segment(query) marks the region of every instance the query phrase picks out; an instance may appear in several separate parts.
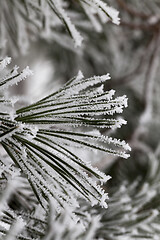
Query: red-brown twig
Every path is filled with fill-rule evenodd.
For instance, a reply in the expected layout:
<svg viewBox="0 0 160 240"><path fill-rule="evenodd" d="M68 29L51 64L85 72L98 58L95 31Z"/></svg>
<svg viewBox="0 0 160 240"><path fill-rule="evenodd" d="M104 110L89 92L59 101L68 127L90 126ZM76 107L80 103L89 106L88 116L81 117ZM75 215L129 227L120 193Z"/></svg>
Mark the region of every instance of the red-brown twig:
<svg viewBox="0 0 160 240"><path fill-rule="evenodd" d="M143 19L146 19L151 17L151 15L148 15L144 13L140 12L139 12L128 6L125 2L126 1L121 0L117 0L118 3L120 7L124 9L126 11L132 16L139 17Z"/></svg>

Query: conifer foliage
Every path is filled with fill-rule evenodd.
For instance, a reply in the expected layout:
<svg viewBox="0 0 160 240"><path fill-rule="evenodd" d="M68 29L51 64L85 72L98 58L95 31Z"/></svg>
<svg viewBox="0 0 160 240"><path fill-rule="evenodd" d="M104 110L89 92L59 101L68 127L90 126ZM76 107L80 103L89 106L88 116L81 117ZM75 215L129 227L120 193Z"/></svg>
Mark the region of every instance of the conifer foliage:
<svg viewBox="0 0 160 240"><path fill-rule="evenodd" d="M103 91L103 83L110 79L109 74L85 79L81 72L75 77L66 83L62 88L37 102L28 106L16 110L14 106L17 99L8 97L4 94L9 87L32 75L32 71L27 67L19 74L17 66L7 72L3 72L11 61L11 58L7 57L2 59L0 65L2 78L0 82L1 98L1 128L0 134L1 144L13 162L10 166L6 166L6 157L1 157L2 175L8 172L11 178L16 174L17 170L16 165L22 171L17 174L19 178L24 173L40 205L47 211L49 207L49 200L52 204L56 213L61 214L66 209L69 216L78 222L79 216L74 211L79 206L77 198L84 198L93 205L99 204L103 207L107 207L106 199L109 197L100 186L97 180L102 183L106 182L110 177L106 175L82 160L74 153L73 147L81 147L87 149L93 149L105 152L107 154L113 154L127 159L129 155L125 151L131 150L129 145L123 141L104 136L97 130L88 130L88 127L95 128L109 128L114 129L126 123L123 119L113 119L112 115L116 113L121 113L124 107L127 107L127 100L126 96L113 98L115 91ZM11 228L8 236L12 235L12 231L18 235L26 224L20 216L18 218ZM10 183L7 183L6 194L4 194L4 201L8 199L14 190L10 188ZM79 130L84 126L85 132ZM17 177L15 182L18 182Z"/></svg>
<svg viewBox="0 0 160 240"><path fill-rule="evenodd" d="M91 23L96 31L102 30L101 24L111 20L115 24L119 24L119 19L117 10L111 7L106 3L100 0L86 0L88 1L80 0L76 1L52 0L34 0L36 1L27 0L23 1L19 0L14 1L12 0L1 1L0 16L0 48L2 48L2 52L4 53L8 50L12 52L12 54L17 55L19 51L25 54L29 47L31 41L35 41L37 38L41 37L47 40L47 41L52 40L58 41L60 43L64 46L66 45L65 41L62 41L61 38L66 38L64 29L67 33L67 39L69 35L73 40L76 47L80 46L82 45L83 37L78 28L77 23L81 17L82 19L82 28L85 28L86 23L86 19L88 18L90 23Z"/></svg>
<svg viewBox="0 0 160 240"><path fill-rule="evenodd" d="M19 73L17 65L10 70L8 66L11 62L11 58L3 56L9 51L12 55L25 54L29 48L30 42L40 37L47 40L60 38L64 27L68 32L75 42L75 47L80 46L83 39L72 18L73 14L77 18L85 13L88 17L91 24L99 31L99 19L103 23L109 20L116 24L119 24L118 12L100 0L78 1L78 5L67 1L19 1L6 0L0 2L0 47L1 51L0 70L0 164L0 237L7 240L12 239L45 239L93 239L96 230L99 226L99 216L79 210L79 199L83 198L92 205L98 204L106 209L108 196L101 185L111 178L79 157L75 152L75 148L81 148L101 151L107 154L128 158L129 154L125 152L131 149L129 145L123 141L102 135L100 130L120 128L122 124L126 124L125 120L117 118L112 118L112 115L122 113L123 108L127 107L127 96L114 97L115 90L103 91L103 84L110 79L109 74L87 78L79 71L78 75L70 80L57 91L30 105L19 108L16 103L22 101L17 97L9 97L9 88L32 75L32 71L27 67ZM72 4L72 15L69 10Z"/></svg>
<svg viewBox="0 0 160 240"><path fill-rule="evenodd" d="M160 90L159 86L160 38L160 19L159 14L160 4L158 0L147 1L129 0L34 0L5 0L0 2L0 240L91 240L95 239L120 240L133 240L160 239L160 163L159 116L160 111L159 96ZM34 79L34 74L32 70L32 60L24 70L20 71L18 66L14 66L14 60L21 66L21 59L27 58L32 59L37 49L42 55L44 49L38 46L45 46L45 55L48 50L53 72L52 80L61 81L57 90L50 88L50 93L45 93L36 100L31 101L22 96L15 95L15 85L25 87L29 78ZM110 3L121 12L121 21L117 10L108 4ZM47 78L47 84L54 85ZM129 108L122 112L128 105L129 98ZM35 61L39 62L38 55ZM129 153L132 146L131 157Z"/></svg>

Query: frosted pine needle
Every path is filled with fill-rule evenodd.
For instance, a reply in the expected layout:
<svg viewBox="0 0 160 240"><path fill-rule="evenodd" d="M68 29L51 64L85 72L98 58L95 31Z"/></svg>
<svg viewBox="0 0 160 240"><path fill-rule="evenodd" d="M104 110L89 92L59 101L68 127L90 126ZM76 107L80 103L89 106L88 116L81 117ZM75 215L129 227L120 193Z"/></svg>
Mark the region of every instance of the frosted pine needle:
<svg viewBox="0 0 160 240"><path fill-rule="evenodd" d="M114 98L114 90L104 92L102 85L110 78L109 74L85 79L80 71L77 76L66 83L62 88L37 102L31 105L22 108L15 111L14 106L13 99L1 98L1 105L7 105L9 111L0 112L0 119L1 123L0 134L0 138L1 144L13 161L25 174L40 204L46 209L48 208L48 200L51 200L57 213L61 213L62 209L67 209L72 213L75 208L79 206L77 198L83 198L90 202L92 205L99 204L103 207L108 207L106 202L108 196L99 184L108 181L110 177L101 172L96 168L92 167L90 163L86 163L74 153L73 147L77 147L102 151L106 153L126 158L130 155L125 151L131 148L123 141L101 135L97 130L92 131L88 131L88 127L93 129L102 128L115 128L127 123L124 120L109 118L115 113L123 112L123 108L127 107L127 100L126 96ZM0 91L24 79L32 74L28 67L19 74L16 66L11 72L0 81ZM10 60L5 60L3 66L5 67ZM81 127L86 128L82 134Z"/></svg>

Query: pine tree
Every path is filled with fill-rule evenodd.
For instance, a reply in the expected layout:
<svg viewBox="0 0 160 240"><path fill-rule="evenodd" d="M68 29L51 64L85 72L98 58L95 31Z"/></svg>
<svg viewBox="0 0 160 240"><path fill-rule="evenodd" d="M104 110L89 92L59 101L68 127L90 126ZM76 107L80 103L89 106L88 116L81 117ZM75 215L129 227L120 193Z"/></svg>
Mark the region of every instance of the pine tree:
<svg viewBox="0 0 160 240"><path fill-rule="evenodd" d="M73 151L73 147L97 150L126 158L130 155L120 149L130 150L129 145L122 141L102 135L96 128L103 129L107 128L114 129L126 123L123 119L112 119L112 114L121 113L127 105L127 96L113 98L115 90L103 91L103 83L110 78L109 74L85 79L81 72L75 77L68 81L63 87L38 101L27 106L17 108L15 103L21 99L8 96L8 88L32 75L32 71L27 67L19 73L17 65L10 70L6 70L7 65L11 63L11 57L5 57L0 61L1 78L0 82L1 100L1 127L0 132L1 146L6 151L1 156L1 237L8 239L65 239L92 238L99 223L99 216L92 216L92 221L90 214L82 212L79 206L78 199L83 198L93 205L98 204L106 208L108 196L100 185L110 178L89 163L84 161ZM75 46L81 45L82 38L74 25L68 16L66 7L62 1L35 2L5 1L1 3L1 38L2 54L7 53L8 49L15 55L20 51L25 53L33 33L37 37L40 28L42 36L52 37L52 29L53 20L60 19L75 42ZM114 23L118 24L118 15L116 11L101 1L78 2L84 11L98 13L107 19L111 19ZM6 38L10 39L6 45ZM11 17L9 14L12 8ZM48 36L47 31L51 32Z"/></svg>
<svg viewBox="0 0 160 240"><path fill-rule="evenodd" d="M89 0L67 1L59 0L33 1L7 0L0 3L0 163L0 237L7 240L21 239L25 240L36 239L50 240L71 239L89 240L96 239L126 240L139 239L159 239L160 235L159 212L159 176L160 172L159 161L160 154L159 141L159 92L158 71L160 51L159 1L155 0L151 2L130 0L115 0L110 3L114 8L109 6L109 0ZM60 88L55 88L51 80L47 82L40 95L32 101L26 97L15 93L15 84L25 89L28 79L34 80L34 75L28 66L20 71L14 64L23 65L22 61L29 56L27 64L32 68L32 56L36 55L36 63L41 49L42 55L48 54L54 71L52 78L56 79ZM127 105L127 96L129 100L129 107L123 112ZM128 154L132 146L131 156ZM121 21L117 12L120 11Z"/></svg>

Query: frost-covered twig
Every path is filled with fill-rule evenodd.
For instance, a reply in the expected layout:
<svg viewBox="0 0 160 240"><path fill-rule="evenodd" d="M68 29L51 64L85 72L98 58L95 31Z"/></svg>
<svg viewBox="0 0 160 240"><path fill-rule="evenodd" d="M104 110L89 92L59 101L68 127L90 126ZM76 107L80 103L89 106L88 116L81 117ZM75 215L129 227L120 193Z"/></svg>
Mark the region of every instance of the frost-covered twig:
<svg viewBox="0 0 160 240"><path fill-rule="evenodd" d="M83 15L83 11L88 12L90 21L86 21L90 24L89 25L93 24L93 27L97 30L94 23L97 22L102 27L102 23L107 22L109 18L114 24L119 24L118 11L111 7L107 5L104 1L100 0L80 0L75 3L74 2L59 0L33 1L29 0L23 1L16 0L14 1L4 1L0 2L0 48L4 51L10 50L15 55L20 51L21 53L26 54L28 50L31 41L36 38L42 37L47 41L54 40L56 35L60 37L63 46L69 45L65 43L70 40L67 36L67 40L66 42L66 37L62 39L61 36L61 29L66 28L69 34L74 41L76 47L82 46L81 45L83 38L78 28L75 23L79 21L79 16ZM81 8L82 13L77 10L77 3ZM100 20L97 16L96 15L100 16ZM92 21L93 18L96 21ZM64 29L62 33L65 33ZM72 15L74 16L72 19Z"/></svg>

